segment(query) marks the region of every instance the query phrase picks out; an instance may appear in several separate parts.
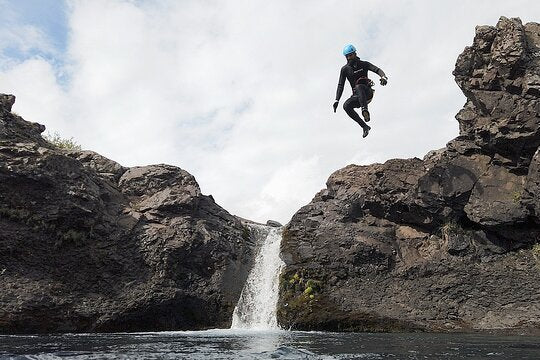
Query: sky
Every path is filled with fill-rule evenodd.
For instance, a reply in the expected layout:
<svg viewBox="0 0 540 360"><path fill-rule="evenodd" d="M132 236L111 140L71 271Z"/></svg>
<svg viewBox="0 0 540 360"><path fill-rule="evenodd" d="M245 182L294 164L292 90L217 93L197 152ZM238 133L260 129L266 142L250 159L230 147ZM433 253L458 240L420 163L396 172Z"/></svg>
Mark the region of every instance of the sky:
<svg viewBox="0 0 540 360"><path fill-rule="evenodd" d="M333 172L349 164L365 165L394 158L423 157L428 151L441 148L458 134L458 124L454 117L466 100L451 75L458 55L473 41L475 25L495 25L500 16L520 17L523 22L540 21L540 0L439 0L327 0L323 1L245 0L229 1L193 0L0 0L0 92L17 95L13 110L27 120L44 124L50 134L57 133L128 167L164 163L178 166L195 176L204 194L212 195L216 202L233 214L259 222L271 219L286 223L297 210L309 203ZM346 87L336 114L332 109L340 68L346 63L341 50L348 43L355 44L359 57L383 69L389 78L387 87L377 86L370 106L372 131L364 140L361 128L346 115L341 106L352 92Z"/></svg>

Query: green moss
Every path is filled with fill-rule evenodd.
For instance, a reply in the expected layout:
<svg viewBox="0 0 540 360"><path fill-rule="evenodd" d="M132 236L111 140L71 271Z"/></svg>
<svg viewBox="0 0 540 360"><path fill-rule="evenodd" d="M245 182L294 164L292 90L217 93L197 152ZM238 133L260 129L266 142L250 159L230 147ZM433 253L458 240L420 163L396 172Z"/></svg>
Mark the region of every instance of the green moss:
<svg viewBox="0 0 540 360"><path fill-rule="evenodd" d="M309 287L313 289L314 291L319 292L321 291L322 287L322 282L317 280L311 279L309 279L306 283L306 287Z"/></svg>
<svg viewBox="0 0 540 360"><path fill-rule="evenodd" d="M280 280L280 297L282 305L279 310L280 316L290 321L299 317L303 317L313 313L315 305L323 289L322 282L318 280L309 277L309 273L303 269L292 273L283 273Z"/></svg>
<svg viewBox="0 0 540 360"><path fill-rule="evenodd" d="M514 191L512 194L512 198L514 202L515 203L519 203L521 201L522 193L521 191Z"/></svg>
<svg viewBox="0 0 540 360"><path fill-rule="evenodd" d="M540 243L535 243L537 244L534 244L531 250L532 252L532 254L535 259L537 263L537 265L540 269Z"/></svg>
<svg viewBox="0 0 540 360"><path fill-rule="evenodd" d="M322 276L313 270L305 269L296 269L292 271L284 271L280 278L280 298L277 311L278 323L285 328L304 330L358 331L366 332L395 331L414 331L416 324L403 322L395 319L379 317L373 314L359 311L343 311L328 294L329 292Z"/></svg>

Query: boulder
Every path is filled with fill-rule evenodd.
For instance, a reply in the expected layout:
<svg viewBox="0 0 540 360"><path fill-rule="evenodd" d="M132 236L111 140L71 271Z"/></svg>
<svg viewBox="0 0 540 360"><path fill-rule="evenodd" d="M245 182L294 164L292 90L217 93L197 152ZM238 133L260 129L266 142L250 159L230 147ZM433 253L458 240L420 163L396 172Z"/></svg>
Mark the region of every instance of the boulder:
<svg viewBox="0 0 540 360"><path fill-rule="evenodd" d="M266 223L266 225L273 227L282 227L283 225L277 221L273 220L268 220Z"/></svg>

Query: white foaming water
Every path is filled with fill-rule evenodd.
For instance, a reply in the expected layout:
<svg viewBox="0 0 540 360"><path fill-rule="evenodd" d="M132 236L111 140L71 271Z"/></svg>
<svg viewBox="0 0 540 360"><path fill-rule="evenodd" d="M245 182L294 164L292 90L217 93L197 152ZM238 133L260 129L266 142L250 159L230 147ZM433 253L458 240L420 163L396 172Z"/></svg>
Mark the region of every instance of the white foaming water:
<svg viewBox="0 0 540 360"><path fill-rule="evenodd" d="M249 274L238 303L233 312L233 319L231 329L247 329L260 330L279 329L277 322L276 314L278 297L279 277L281 271L284 264L279 256L282 233L282 228L276 228L259 225L249 225L258 233L267 233L256 257L253 268Z"/></svg>

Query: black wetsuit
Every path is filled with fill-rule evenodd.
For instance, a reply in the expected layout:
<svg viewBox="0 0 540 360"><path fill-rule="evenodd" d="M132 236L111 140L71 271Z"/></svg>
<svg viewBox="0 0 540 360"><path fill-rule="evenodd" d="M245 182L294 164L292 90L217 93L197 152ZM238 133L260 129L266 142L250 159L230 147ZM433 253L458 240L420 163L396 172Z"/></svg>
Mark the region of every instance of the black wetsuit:
<svg viewBox="0 0 540 360"><path fill-rule="evenodd" d="M361 107L367 109L367 103L373 96L372 82L368 77L368 71L372 71L376 73L381 77L385 77L385 73L381 69L366 61L361 60L357 57L355 57L342 67L338 84L336 96L336 101L339 101L344 89L345 80L346 78L349 82L353 91L352 96L344 102L343 107L346 112L350 117L364 128L366 124L354 109Z"/></svg>

